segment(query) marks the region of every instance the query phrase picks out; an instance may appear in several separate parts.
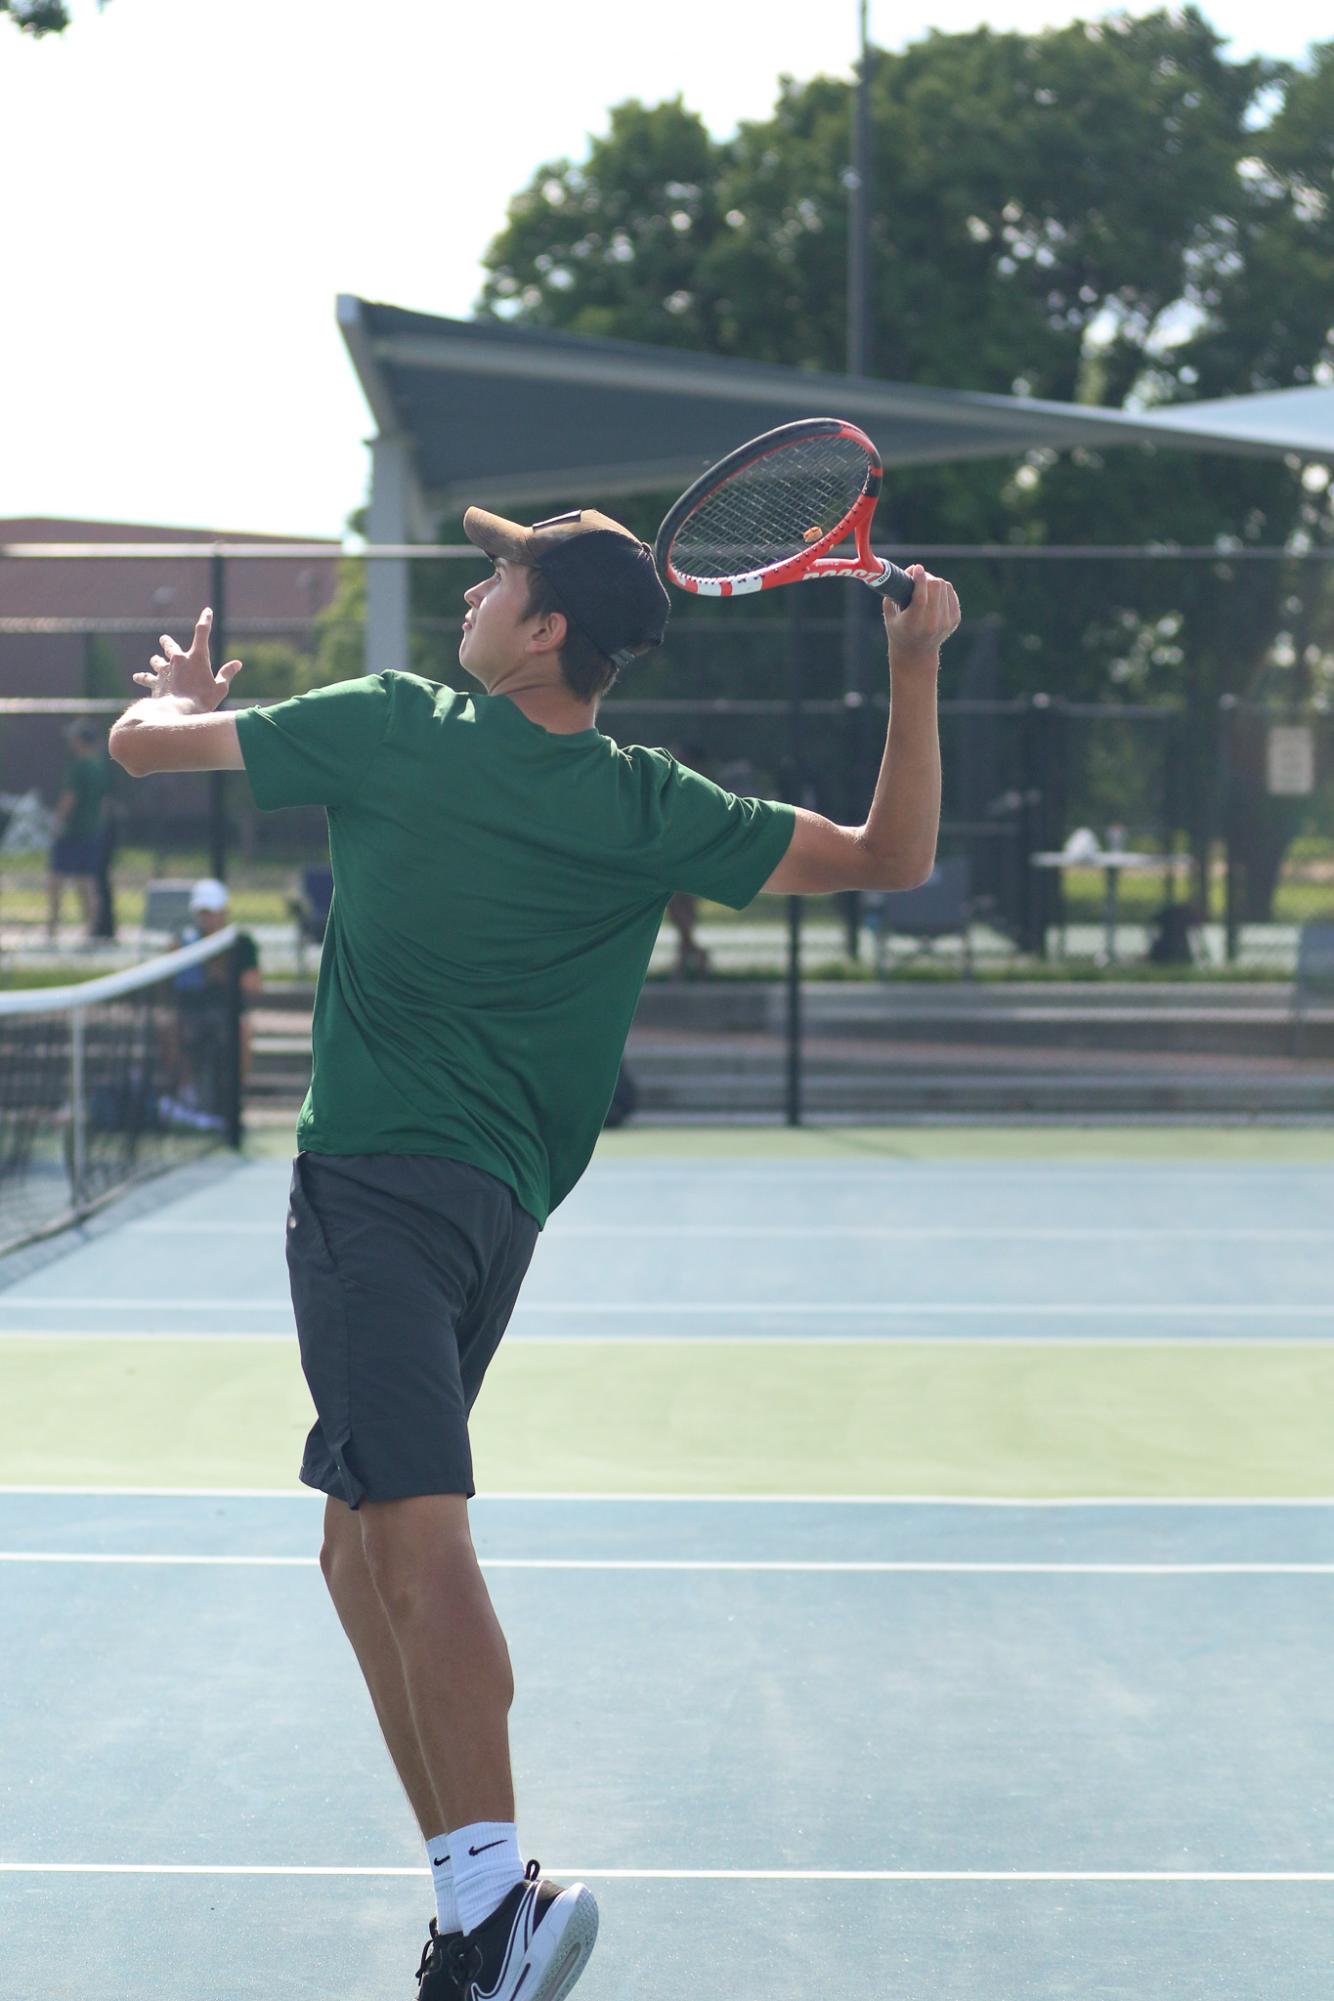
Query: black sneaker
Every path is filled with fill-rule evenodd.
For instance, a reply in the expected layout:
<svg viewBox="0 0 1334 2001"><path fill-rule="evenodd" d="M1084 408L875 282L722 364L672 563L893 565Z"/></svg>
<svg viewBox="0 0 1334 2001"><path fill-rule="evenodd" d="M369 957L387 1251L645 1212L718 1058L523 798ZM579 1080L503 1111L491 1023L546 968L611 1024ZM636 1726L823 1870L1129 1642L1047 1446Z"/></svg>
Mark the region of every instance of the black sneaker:
<svg viewBox="0 0 1334 2001"><path fill-rule="evenodd" d="M462 1934L458 1932L441 1934L433 1917L430 1922L429 1935L416 1975L418 1985L416 2001L452 2001L457 1991L453 1975L448 1962L449 1950L460 1941Z"/></svg>
<svg viewBox="0 0 1334 2001"><path fill-rule="evenodd" d="M563 2001L584 1969L598 1931L598 1910L591 1892L580 1883L567 1888L541 1876L540 1864L530 1861L523 1882L515 1886L492 1915L472 1933L440 1943L440 1951L453 1976L454 1988L431 1990L431 2001L449 1992L452 2001Z"/></svg>

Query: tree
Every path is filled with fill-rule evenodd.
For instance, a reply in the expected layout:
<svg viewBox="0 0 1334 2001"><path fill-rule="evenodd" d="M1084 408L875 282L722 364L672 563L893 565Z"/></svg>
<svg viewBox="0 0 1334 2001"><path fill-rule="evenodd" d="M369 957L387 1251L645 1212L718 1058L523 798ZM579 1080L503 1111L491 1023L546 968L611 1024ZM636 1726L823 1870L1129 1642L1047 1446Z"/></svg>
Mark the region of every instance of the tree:
<svg viewBox="0 0 1334 2001"><path fill-rule="evenodd" d="M8 14L19 30L30 34L35 38L63 32L70 24L71 17L67 0L0 0L0 15ZM104 8L109 0L98 0L99 12Z"/></svg>
<svg viewBox="0 0 1334 2001"><path fill-rule="evenodd" d="M1334 43L1313 49L1307 65L1226 61L1220 36L1193 8L1033 33L932 33L902 52L873 57L875 373L889 379L1120 407L1151 407L1334 378ZM1202 826L1218 698L1334 689L1334 606L1329 565L1228 561L1231 550L1334 544L1329 484L1284 462L1121 447L910 469L888 476L881 518L916 542L1173 543L1218 548L1218 563L976 564L963 580L970 616L1000 616L1004 686L1096 698L1186 699L1202 726L1191 735ZM479 311L541 325L683 345L763 361L841 370L844 354L849 84L829 78L784 83L772 116L717 142L682 103L619 106L585 162L545 165L517 198L491 251Z"/></svg>
<svg viewBox="0 0 1334 2001"><path fill-rule="evenodd" d="M0 0L0 14L8 14L20 31L29 33L36 38L52 33L61 33L69 24L69 12L64 0Z"/></svg>

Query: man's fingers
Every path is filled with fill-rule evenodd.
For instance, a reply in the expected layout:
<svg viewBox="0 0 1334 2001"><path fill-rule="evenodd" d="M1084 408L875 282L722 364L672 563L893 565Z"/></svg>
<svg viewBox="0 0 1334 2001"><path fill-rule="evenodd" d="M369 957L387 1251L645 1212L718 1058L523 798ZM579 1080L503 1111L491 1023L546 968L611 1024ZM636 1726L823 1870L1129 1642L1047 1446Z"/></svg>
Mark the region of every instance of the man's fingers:
<svg viewBox="0 0 1334 2001"><path fill-rule="evenodd" d="M168 634L160 634L159 639L159 644L164 655L168 658L183 654L184 649Z"/></svg>
<svg viewBox="0 0 1334 2001"><path fill-rule="evenodd" d="M156 688L158 675L147 672L137 672L132 675L133 682L138 685L150 688Z"/></svg>
<svg viewBox="0 0 1334 2001"><path fill-rule="evenodd" d="M197 619L192 646L192 651L197 649L207 651L213 616L211 608L205 607Z"/></svg>
<svg viewBox="0 0 1334 2001"><path fill-rule="evenodd" d="M903 644L920 643L930 637L948 638L961 622L959 601L953 585L947 580L933 575L920 564L913 564L907 571L915 586L912 602L906 609L896 606L887 597L884 602L885 625L892 633L900 620L908 620L907 625L897 633Z"/></svg>
<svg viewBox="0 0 1334 2001"><path fill-rule="evenodd" d="M229 684L242 669L243 662L237 659L224 663L218 670L217 679L225 683Z"/></svg>

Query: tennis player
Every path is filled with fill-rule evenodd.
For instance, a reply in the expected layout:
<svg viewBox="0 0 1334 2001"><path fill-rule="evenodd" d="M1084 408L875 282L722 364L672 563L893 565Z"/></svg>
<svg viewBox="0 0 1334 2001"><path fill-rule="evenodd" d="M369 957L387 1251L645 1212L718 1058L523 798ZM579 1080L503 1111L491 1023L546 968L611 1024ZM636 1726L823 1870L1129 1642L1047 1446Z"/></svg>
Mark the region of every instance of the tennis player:
<svg viewBox="0 0 1334 2001"><path fill-rule="evenodd" d="M389 670L239 713L219 713L240 661L211 668L207 609L186 651L167 636L138 682L152 691L114 726L110 749L129 773L244 769L259 807L325 806L335 887L314 1009L312 1083L301 1114L286 1229L301 1360L316 1410L300 1477L327 1496L321 1566L427 1848L438 1907L417 1975L419 2001L559 2001L582 1973L598 1919L590 1890L549 1881L519 1850L508 1743L512 1664L470 1540L468 1500L475 1493L467 1418L511 1314L543 1223L580 1177L596 1142L663 912L676 891L742 908L757 894L911 887L931 870L940 804L936 682L940 647L960 621L953 587L917 568L911 608L885 603L894 696L884 760L866 822L844 827L802 808L729 794L658 749L621 748L597 727L598 702L633 658L662 641L669 607L648 546L604 514L584 509L526 527L472 507L464 528L494 569L468 591L458 660L481 694Z"/></svg>

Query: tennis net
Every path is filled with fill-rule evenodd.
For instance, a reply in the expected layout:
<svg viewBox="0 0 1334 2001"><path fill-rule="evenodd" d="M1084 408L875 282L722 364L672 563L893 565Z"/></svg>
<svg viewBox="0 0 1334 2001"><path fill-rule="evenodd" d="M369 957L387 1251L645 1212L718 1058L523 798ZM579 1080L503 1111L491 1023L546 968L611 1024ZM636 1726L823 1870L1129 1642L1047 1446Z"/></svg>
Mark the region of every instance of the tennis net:
<svg viewBox="0 0 1334 2001"><path fill-rule="evenodd" d="M235 928L230 928L122 972L71 985L0 994L0 1254L83 1218L128 1186L240 1139L240 1000Z"/></svg>

